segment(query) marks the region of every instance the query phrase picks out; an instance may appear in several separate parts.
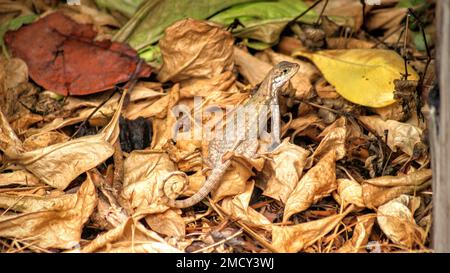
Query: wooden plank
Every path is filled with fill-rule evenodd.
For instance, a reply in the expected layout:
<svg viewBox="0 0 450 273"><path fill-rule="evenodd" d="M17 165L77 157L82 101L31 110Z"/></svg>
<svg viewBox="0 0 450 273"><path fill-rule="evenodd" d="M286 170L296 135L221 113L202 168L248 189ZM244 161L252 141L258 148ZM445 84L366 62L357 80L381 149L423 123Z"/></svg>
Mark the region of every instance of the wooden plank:
<svg viewBox="0 0 450 273"><path fill-rule="evenodd" d="M450 0L441 0L437 2L437 18L438 38L436 62L437 66L437 75L439 79L440 93L440 115L435 117L430 124L431 133L430 137L433 160L432 159L433 177L433 231L432 246L436 252L450 252ZM438 130L434 129L438 127Z"/></svg>

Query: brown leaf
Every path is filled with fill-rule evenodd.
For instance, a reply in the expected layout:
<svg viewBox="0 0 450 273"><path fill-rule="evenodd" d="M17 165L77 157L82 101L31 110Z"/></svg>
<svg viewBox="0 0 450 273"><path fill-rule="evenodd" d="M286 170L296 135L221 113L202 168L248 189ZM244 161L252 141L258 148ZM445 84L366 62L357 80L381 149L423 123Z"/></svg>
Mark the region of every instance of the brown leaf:
<svg viewBox="0 0 450 273"><path fill-rule="evenodd" d="M173 210L168 210L164 212L157 214L152 214L145 216L145 220L152 230L164 235L177 237L178 238L184 238L186 233L185 228L185 223L181 215Z"/></svg>
<svg viewBox="0 0 450 273"><path fill-rule="evenodd" d="M298 146L290 143L284 140L272 153L268 154L269 160L266 161L263 171L266 183L261 185L264 190L263 194L277 200L285 203L292 192L296 187L298 182L301 178L306 159L310 152Z"/></svg>
<svg viewBox="0 0 450 273"><path fill-rule="evenodd" d="M25 240L44 248L56 248L69 249L79 244L81 237L82 228L92 213L97 203L97 197L95 187L89 176L76 193L77 194L65 195L61 198L50 198L47 200L33 200L33 198L22 197L18 197L19 200L25 198L25 206L24 211L28 212L12 216L0 217L0 236Z"/></svg>
<svg viewBox="0 0 450 273"><path fill-rule="evenodd" d="M52 145L27 152L23 152L23 145L13 131L0 111L0 148L5 154L10 162L18 163L24 167L45 183L53 187L60 189L65 189L73 179L104 161L114 153L114 149L111 143L115 143L119 135L118 120L123 103L124 96L122 96L117 111L107 126L102 129L97 135L91 135Z"/></svg>
<svg viewBox="0 0 450 273"><path fill-rule="evenodd" d="M233 67L233 39L231 34L219 26L208 22L188 18L177 22L165 30L165 35L159 42L163 59L163 64L157 78L162 82L170 80L176 82L194 77L199 78L211 78L217 76L226 71L231 71Z"/></svg>
<svg viewBox="0 0 450 273"><path fill-rule="evenodd" d="M39 179L35 176L29 172L25 170L16 170L16 171L5 173L0 173L0 187L10 186L14 185L29 186L34 186L39 184Z"/></svg>
<svg viewBox="0 0 450 273"><path fill-rule="evenodd" d="M165 192L169 197L174 198L182 192L185 187L186 182L186 178L176 175L172 176L165 182L166 177L167 177L177 170L175 165L170 159L167 154L162 152L149 150L134 150L124 162L124 177L123 190L121 195L124 199L129 201L135 213L139 213L144 215L163 212L167 209L167 206L160 204L160 198L157 187L159 183L165 183Z"/></svg>
<svg viewBox="0 0 450 273"><path fill-rule="evenodd" d="M396 177L391 176L387 176L366 180L366 182L362 184L363 196L365 206L369 208L375 208L403 194L413 193L428 187L431 183L430 179L431 177L431 170L427 169L423 169L406 175L403 174Z"/></svg>
<svg viewBox="0 0 450 273"><path fill-rule="evenodd" d="M413 155L416 144L421 143L422 133L423 133L421 129L415 126L406 123L402 123L394 120L390 120L384 121L380 118L376 116L362 116L358 118L368 127L375 131L377 135L384 139L384 133L386 129L388 131L387 140L387 144L392 151L397 151L399 149L410 156Z"/></svg>
<svg viewBox="0 0 450 273"><path fill-rule="evenodd" d="M420 198L406 195L402 195L379 207L377 213L377 221L380 227L387 236L395 243L403 245L408 247L412 247L413 243L417 243L422 244L425 233L416 223L413 216L414 212L420 204Z"/></svg>
<svg viewBox="0 0 450 273"><path fill-rule="evenodd" d="M365 214L357 217L357 224L353 231L353 235L351 239L346 241L343 246L339 248L336 252L339 253L355 253L366 252L364 248L367 244L372 231L372 228L375 221L375 214Z"/></svg>
<svg viewBox="0 0 450 273"><path fill-rule="evenodd" d="M179 253L181 251L171 246L166 242L159 235L152 231L145 229L141 223L133 221L133 218L130 218L125 221L113 229L106 232L98 236L88 244L84 246L81 250L71 251L72 252L92 253L95 252L128 253Z"/></svg>
<svg viewBox="0 0 450 273"><path fill-rule="evenodd" d="M290 226L278 226L274 225L272 228L272 244L274 248L281 252L288 252L292 253L297 252L311 245L318 240L322 238L334 228L346 215L352 211L353 207L350 207L342 213L317 220Z"/></svg>
<svg viewBox="0 0 450 273"><path fill-rule="evenodd" d="M223 200L222 207L227 214L237 219L244 221L244 222L261 228L270 229L271 223L267 218L249 206L250 198L251 198L254 186L253 180L251 183L247 183L244 192L240 194L233 197L229 197Z"/></svg>
<svg viewBox="0 0 450 273"><path fill-rule="evenodd" d="M337 179L338 186L337 191L339 198L339 203L344 207L345 207L349 204L353 204L358 207L362 207L366 206L364 205L362 189L361 185L357 182L353 180L347 179Z"/></svg>
<svg viewBox="0 0 450 273"><path fill-rule="evenodd" d="M92 26L79 24L59 12L55 12L29 25L21 27L18 31L10 31L5 34L5 41L13 56L23 59L28 65L31 78L37 83L47 89L65 95L82 95L100 92L112 88L117 84L128 81L136 68L138 58L135 51L127 45L105 40L101 41L93 41L97 33L93 30ZM149 77L151 70L148 65L143 64L138 74L141 77ZM33 41L33 46L29 47L29 41Z"/></svg>
<svg viewBox="0 0 450 273"><path fill-rule="evenodd" d="M288 220L293 214L304 211L319 200L328 195L337 188L335 169L335 165L336 155L334 150L331 150L313 167L301 178L293 192L290 195L286 203L283 218L284 222Z"/></svg>

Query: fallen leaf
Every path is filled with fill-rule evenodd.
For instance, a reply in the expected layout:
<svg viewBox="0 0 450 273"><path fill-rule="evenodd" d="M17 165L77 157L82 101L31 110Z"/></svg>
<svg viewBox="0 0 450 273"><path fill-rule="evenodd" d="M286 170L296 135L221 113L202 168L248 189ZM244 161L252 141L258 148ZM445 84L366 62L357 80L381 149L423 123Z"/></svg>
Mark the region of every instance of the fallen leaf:
<svg viewBox="0 0 450 273"><path fill-rule="evenodd" d="M99 164L107 159L114 153L114 149L112 145L117 139L119 135L118 121L125 96L122 95L117 111L107 126L104 127L97 135L93 135L82 137L69 141L48 146L27 152L24 152L23 144L18 138L6 120L2 112L0 110L0 149L4 152L8 159L8 161L20 164L42 181L51 186L60 189L65 189L76 177Z"/></svg>
<svg viewBox="0 0 450 273"><path fill-rule="evenodd" d="M379 177L367 180L362 185L364 203L367 208L375 208L393 199L398 197L402 194L409 194L417 192L431 186L431 170L427 169L423 169L406 175L390 176Z"/></svg>
<svg viewBox="0 0 450 273"><path fill-rule="evenodd" d="M163 60L163 64L158 74L158 78L161 82L165 82L169 80L176 82L194 77L199 78L210 78L217 76L226 71L231 71L233 67L233 39L230 33L218 26L208 22L191 19L186 19L178 22L167 28L164 36L159 43Z"/></svg>
<svg viewBox="0 0 450 273"><path fill-rule="evenodd" d="M5 173L0 173L0 187L12 186L16 185L27 186L34 186L39 184L39 179L31 173L25 170L16 170L16 171Z"/></svg>
<svg viewBox="0 0 450 273"><path fill-rule="evenodd" d="M165 183L165 192L170 198L174 198L182 192L187 182L184 178L177 175L172 176L165 181L173 172L177 171L175 164L170 159L166 153L149 150L134 150L124 162L124 176L123 189L121 196L130 203L135 213L145 215L155 213L159 213L167 210L167 206L159 203L160 199L158 192L158 187L159 183Z"/></svg>
<svg viewBox="0 0 450 273"><path fill-rule="evenodd" d="M290 195L297 185L302 175L303 169L309 152L299 146L290 143L284 140L275 150L267 155L268 159L265 164L263 171L263 174L265 183L260 185L264 189L263 194L264 195L280 201L286 203Z"/></svg>
<svg viewBox="0 0 450 273"><path fill-rule="evenodd" d="M308 9L307 5L301 1L294 2L290 0L281 0L277 1L260 1L253 3L247 3L236 5L210 18L211 21L219 23L225 26L230 25L236 18L245 26L236 28L233 33L236 37L253 39L270 45L277 42L282 31L291 20ZM306 23L312 23L317 18L317 14L312 10L310 10L298 20Z"/></svg>
<svg viewBox="0 0 450 273"><path fill-rule="evenodd" d="M185 224L184 220L181 215L173 210L168 210L164 212L157 214L152 214L145 216L145 220L152 230L161 234L169 236L173 236L179 238L185 238Z"/></svg>
<svg viewBox="0 0 450 273"><path fill-rule="evenodd" d="M143 225L131 218L130 218L113 229L101 234L80 249L77 249L69 252L91 253L96 252L127 253L180 253L181 251L171 246L166 242L159 235L152 231L146 229Z"/></svg>
<svg viewBox="0 0 450 273"><path fill-rule="evenodd" d="M37 245L43 248L56 248L69 249L79 244L81 239L82 228L96 207L97 201L97 197L95 187L88 175L88 177L76 194L66 195L59 199L53 200L39 201L28 198L31 203L25 211L30 211L20 214L0 217L0 236L5 237L28 241ZM25 204L28 199L25 197ZM38 204L40 207L33 207Z"/></svg>
<svg viewBox="0 0 450 273"><path fill-rule="evenodd" d="M283 218L283 222L287 221L292 215L303 211L310 207L310 206L329 194L337 188L335 166L336 155L334 150L331 150L313 167L302 177L293 191L289 196L286 203Z"/></svg>
<svg viewBox="0 0 450 273"><path fill-rule="evenodd" d="M365 214L357 217L357 223L353 231L352 239L346 241L343 246L339 248L336 252L339 253L366 253L365 248L367 244L372 231L373 223L374 225L376 214Z"/></svg>
<svg viewBox="0 0 450 273"><path fill-rule="evenodd" d="M250 198L251 198L254 186L254 181L246 184L244 192L233 197L228 197L222 201L222 205L221 206L226 213L236 219L238 219L248 224L262 228L269 229L270 231L271 222L264 216L249 206Z"/></svg>
<svg viewBox="0 0 450 273"><path fill-rule="evenodd" d="M359 119L369 128L375 131L377 135L384 138L385 131L388 130L387 139L387 144L391 150L395 152L399 149L411 157L414 153L414 150L417 144L421 143L423 130L411 124L399 122L394 120L389 120L385 121L380 118L376 116L360 116Z"/></svg>
<svg viewBox="0 0 450 273"><path fill-rule="evenodd" d="M357 182L349 179L337 179L337 185L338 183L337 191L339 198L339 203L344 207L345 207L349 204L353 204L358 207L364 207L365 205L364 206L363 194L361 185Z"/></svg>
<svg viewBox="0 0 450 273"><path fill-rule="evenodd" d="M10 31L6 33L5 40L13 56L23 59L28 65L31 78L37 83L47 89L63 95L83 95L100 92L112 88L117 84L128 81L136 69L138 58L135 51L126 45L105 40L101 41L94 41L96 33L91 26L78 24L60 12L55 12L29 25L23 27L16 31ZM138 74L139 77L149 77L151 70L148 65L143 64ZM33 47L29 47L29 40L33 40Z"/></svg>
<svg viewBox="0 0 450 273"><path fill-rule="evenodd" d="M353 207L348 207L343 213L304 223L288 226L278 226L274 225L272 228L272 246L280 252L285 252L294 253L300 251L316 242L318 240L322 238L337 226L346 215L352 211Z"/></svg>
<svg viewBox="0 0 450 273"><path fill-rule="evenodd" d="M128 40L132 47L139 51L143 50L158 41L163 36L163 31L176 22L186 18L193 18L199 20L205 19L233 5L241 3L250 2L256 0L196 0L194 4L191 0L163 1L156 1L147 1L147 7L150 7L149 11L145 14L136 12L123 29L128 30L129 27L132 28L132 33ZM136 21L140 21L140 23L137 27L133 25ZM141 5L140 10L144 9L145 7Z"/></svg>
<svg viewBox="0 0 450 273"><path fill-rule="evenodd" d="M402 195L379 207L377 213L377 222L384 233L395 243L411 248L414 243L422 244L425 233L416 223L413 217L414 212L420 204L420 198L404 195Z"/></svg>
<svg viewBox="0 0 450 273"><path fill-rule="evenodd" d="M311 53L300 51L295 52L293 56L302 56L312 60L322 73L327 81L335 87L337 92L343 97L351 102L365 106L374 107L381 107L389 105L395 102L394 95L394 80L401 78L404 73L404 61L395 51L379 49L349 49L345 50L327 50ZM418 80L420 76L408 65L409 80Z"/></svg>

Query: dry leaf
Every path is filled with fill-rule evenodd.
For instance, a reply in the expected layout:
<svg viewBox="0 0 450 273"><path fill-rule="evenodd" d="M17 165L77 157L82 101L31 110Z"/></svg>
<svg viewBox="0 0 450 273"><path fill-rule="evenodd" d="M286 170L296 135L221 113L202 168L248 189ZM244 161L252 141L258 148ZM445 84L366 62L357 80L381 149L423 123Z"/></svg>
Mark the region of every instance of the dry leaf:
<svg viewBox="0 0 450 273"><path fill-rule="evenodd" d="M5 237L14 238L31 242L43 248L56 248L69 249L79 244L83 227L96 206L97 202L97 197L95 187L89 176L81 186L76 194L65 195L61 198L57 198L53 204L52 199L39 202L39 201L34 202L31 198L26 210L28 212L12 216L0 217L0 236ZM39 211L34 205L39 204Z"/></svg>
<svg viewBox="0 0 450 273"><path fill-rule="evenodd" d="M337 179L337 185L338 183L337 191L339 198L339 203L343 206L341 207L345 207L349 204L353 204L358 207L364 207L365 205L364 206L363 194L361 185L357 182L353 180L347 179Z"/></svg>
<svg viewBox="0 0 450 273"><path fill-rule="evenodd" d="M39 184L39 179L31 173L25 170L17 170L12 172L6 173L0 173L0 187L10 186L14 185L29 186L34 186Z"/></svg>
<svg viewBox="0 0 450 273"><path fill-rule="evenodd" d="M185 238L185 224L184 220L181 215L173 210L168 210L164 212L159 214L151 214L146 216L145 219L146 223L148 224L153 231L169 236L173 236L179 238Z"/></svg>
<svg viewBox="0 0 450 273"><path fill-rule="evenodd" d="M113 88L116 84L128 81L135 70L139 59L135 50L127 45L106 40L100 41L93 40L97 34L90 25L79 24L63 14L57 11L39 19L33 23L22 27L15 31L10 31L5 34L5 41L13 56L23 59L28 65L30 72L30 77L37 83L47 89L63 95L82 95L100 92ZM152 69L144 62L137 73L138 77L148 77ZM29 46L29 40L33 41L33 47Z"/></svg>
<svg viewBox="0 0 450 273"><path fill-rule="evenodd" d="M391 150L396 151L399 149L410 156L414 155L414 149L417 143L421 143L422 135L423 131L419 128L410 124L404 123L399 122L394 120L389 120L385 121L380 118L376 116L362 116L358 118L366 125L366 126L375 131L377 135L384 138L384 133L386 129L388 131L387 138L387 144Z"/></svg>
<svg viewBox="0 0 450 273"><path fill-rule="evenodd" d="M177 170L174 164L166 153L158 151L146 150L134 150L124 162L124 177L123 190L121 195L124 199L129 201L135 213L146 215L148 214L164 212L168 207L158 203L160 198L158 194L158 187L159 183L165 183L165 192L169 197L173 198L180 194L185 187L186 181L183 177L176 175L166 179Z"/></svg>
<svg viewBox="0 0 450 273"><path fill-rule="evenodd" d="M68 186L70 182L84 172L96 166L111 156L114 152L112 145L117 139L119 133L118 120L123 103L124 96L122 96L118 109L108 125L101 130L99 134L79 138L66 142L53 145L27 152L22 152L23 149L22 144L6 121L3 114L0 111L0 148L5 154L9 161L20 164L44 182L55 188L64 189Z"/></svg>
<svg viewBox="0 0 450 273"><path fill-rule="evenodd" d="M339 94L346 99L354 103L371 107L381 107L389 105L395 102L394 97L394 80L401 78L404 71L404 61L395 51L378 49L350 49L346 50L332 50L318 51L313 53L303 52L297 52L293 55L306 57L312 60L318 67L328 82L334 86ZM409 80L418 80L420 76L410 67L408 66Z"/></svg>
<svg viewBox="0 0 450 273"><path fill-rule="evenodd" d="M303 211L310 207L310 206L329 194L337 188L336 180L335 165L336 155L334 150L331 150L313 167L301 178L296 187L287 200L285 207L283 218L283 222L287 221L292 215Z"/></svg>
<svg viewBox="0 0 450 273"><path fill-rule="evenodd" d="M255 57L249 53L237 47L234 47L234 61L238 69L240 74L244 76L247 81L253 86L255 86L263 81L266 74L272 69L272 65L259 59Z"/></svg>
<svg viewBox="0 0 450 273"><path fill-rule="evenodd" d="M362 184L363 196L365 206L369 208L375 208L403 194L407 194L417 192L431 185L431 170L427 169L423 169L406 175L399 175L395 177L391 176L387 176L366 180L366 182Z"/></svg>
<svg viewBox="0 0 450 273"><path fill-rule="evenodd" d="M365 214L357 217L357 224L353 230L353 234L351 239L346 241L345 244L336 251L338 253L359 253L361 252L366 253L365 248L367 244L372 231L372 228L375 221L375 214Z"/></svg>
<svg viewBox="0 0 450 273"><path fill-rule="evenodd" d="M311 245L318 240L323 238L328 233L335 228L346 215L352 211L353 207L351 206L341 214L331 216L317 220L290 226L272 226L272 246L280 252L288 252L292 253L297 252Z"/></svg>
<svg viewBox="0 0 450 273"><path fill-rule="evenodd" d="M246 184L245 191L241 194L237 195L233 197L229 197L223 200L221 206L226 213L236 219L238 219L244 222L261 228L270 229L271 222L265 217L261 214L249 206L250 199L253 191L254 185L254 181Z"/></svg>
<svg viewBox="0 0 450 273"><path fill-rule="evenodd" d="M97 237L86 245L80 250L72 251L73 252L91 253L96 252L101 252L142 253L179 253L181 251L171 246L158 235L154 232L148 230L139 223L134 221L131 217L115 228L97 236Z"/></svg>
<svg viewBox="0 0 450 273"><path fill-rule="evenodd" d="M379 207L377 213L377 222L384 233L395 243L403 245L409 248L411 248L414 243L422 244L425 233L416 223L413 217L414 212L420 204L420 198L404 195L402 195Z"/></svg>
<svg viewBox="0 0 450 273"><path fill-rule="evenodd" d="M342 159L346 154L345 143L347 135L346 120L344 117L341 117L332 124L325 128L319 136L322 140L312 155L308 159L306 166L308 168L310 168L313 162L313 160L322 158L326 154L331 150L334 150L336 155L336 160Z"/></svg>
<svg viewBox="0 0 450 273"><path fill-rule="evenodd" d="M157 78L162 82L170 80L176 82L194 77L199 78L210 78L217 76L226 71L231 71L233 67L233 39L231 34L219 26L209 22L192 19L185 19L177 22L165 30L165 34L159 43L163 60L163 64Z"/></svg>
<svg viewBox="0 0 450 273"><path fill-rule="evenodd" d="M287 142L286 139L272 152L267 155L268 159L265 164L263 171L264 179L265 183L260 186L264 189L263 195L267 196L285 203L292 192L296 187L298 182L301 178L306 159L310 152L298 146Z"/></svg>

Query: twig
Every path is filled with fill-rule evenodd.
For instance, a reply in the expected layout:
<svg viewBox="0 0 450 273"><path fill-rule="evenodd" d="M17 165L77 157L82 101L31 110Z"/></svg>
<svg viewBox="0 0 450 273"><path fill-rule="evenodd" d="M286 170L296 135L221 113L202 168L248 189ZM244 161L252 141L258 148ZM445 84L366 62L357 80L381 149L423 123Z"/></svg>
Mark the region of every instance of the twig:
<svg viewBox="0 0 450 273"><path fill-rule="evenodd" d="M210 245L192 252L193 253L199 253L204 252L204 251L214 247L222 244L242 234L243 233L243 229L242 228L234 234L228 237Z"/></svg>

